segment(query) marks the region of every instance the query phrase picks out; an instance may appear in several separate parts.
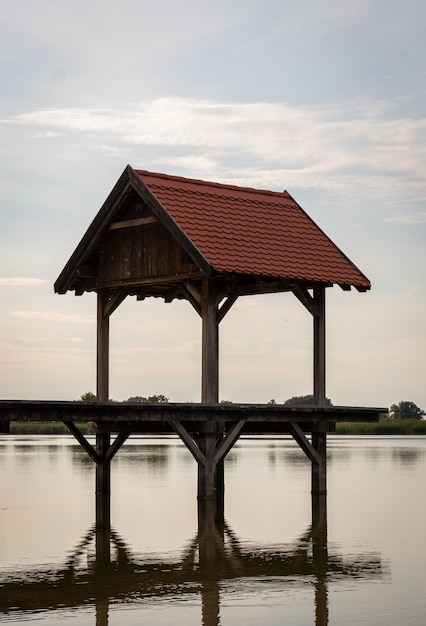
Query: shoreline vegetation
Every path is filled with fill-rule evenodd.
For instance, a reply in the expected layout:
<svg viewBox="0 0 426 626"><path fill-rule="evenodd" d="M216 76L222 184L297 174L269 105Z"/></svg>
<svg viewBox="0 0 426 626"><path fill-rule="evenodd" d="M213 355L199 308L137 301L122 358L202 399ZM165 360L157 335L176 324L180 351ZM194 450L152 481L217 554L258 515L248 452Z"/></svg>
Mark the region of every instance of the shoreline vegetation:
<svg viewBox="0 0 426 626"><path fill-rule="evenodd" d="M329 435L412 435L426 435L426 420L390 420L385 420L373 423L336 423L336 432ZM71 435L63 423L57 422L11 422L10 427L10 434L21 435ZM87 434L87 423L76 424L83 434Z"/></svg>

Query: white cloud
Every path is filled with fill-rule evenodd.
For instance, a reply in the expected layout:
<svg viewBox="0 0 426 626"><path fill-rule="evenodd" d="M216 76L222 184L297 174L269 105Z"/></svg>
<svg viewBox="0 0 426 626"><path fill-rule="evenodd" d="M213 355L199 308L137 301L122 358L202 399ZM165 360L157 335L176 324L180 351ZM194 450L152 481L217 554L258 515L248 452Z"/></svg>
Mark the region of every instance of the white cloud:
<svg viewBox="0 0 426 626"><path fill-rule="evenodd" d="M61 133L53 131L47 131L45 132L37 132L32 135L32 139L45 139L57 137L61 136Z"/></svg>
<svg viewBox="0 0 426 626"><path fill-rule="evenodd" d="M409 214L405 215L402 215L391 217L385 219L386 222L399 223L407 224L426 223L426 212L417 212Z"/></svg>
<svg viewBox="0 0 426 626"><path fill-rule="evenodd" d="M18 341L26 344L39 343L46 343L51 341L52 337L48 336L40 337L34 337L20 336L22 337L17 337Z"/></svg>
<svg viewBox="0 0 426 626"><path fill-rule="evenodd" d="M163 97L126 105L121 108L68 108L42 109L13 116L10 120L15 124L45 129L44 133L68 133L67 142L72 141L72 134L82 135L98 149L119 157L127 147L131 154L142 146L156 148L157 152L149 159L170 164L179 169L201 169L205 175L223 178L242 185L249 176L252 184L281 188L284 180L287 187L324 188L352 192L363 186L368 193L390 200L389 192L412 200L424 197L426 185L424 170L426 162L426 118L405 117L400 111L400 100L376 100L367 98L325 106L296 106L285 103L263 102L230 102L177 97ZM232 173L227 165L231 157L233 161Z"/></svg>
<svg viewBox="0 0 426 626"><path fill-rule="evenodd" d="M0 278L0 287L7 287L11 286L15 287L24 287L39 286L50 282L46 279L40 279L28 277L6 277L4 278Z"/></svg>
<svg viewBox="0 0 426 626"><path fill-rule="evenodd" d="M71 323L92 323L95 319L95 315L83 315L69 314L57 312L43 311L19 310L11 311L11 315L22 318L35 320Z"/></svg>

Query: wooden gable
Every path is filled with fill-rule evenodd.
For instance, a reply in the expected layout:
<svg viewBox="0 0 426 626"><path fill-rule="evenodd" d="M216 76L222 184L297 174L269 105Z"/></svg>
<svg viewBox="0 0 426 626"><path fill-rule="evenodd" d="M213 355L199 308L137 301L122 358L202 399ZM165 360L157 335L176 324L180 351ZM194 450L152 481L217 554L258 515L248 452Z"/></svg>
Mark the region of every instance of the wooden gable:
<svg viewBox="0 0 426 626"><path fill-rule="evenodd" d="M125 198L121 207L115 215L103 237L93 263L98 266L98 274L97 283L94 288L116 287L126 285L130 286L143 284L146 288L152 281L172 280L181 280L189 275L199 274L199 270L169 231L148 206L146 202L132 189Z"/></svg>
<svg viewBox="0 0 426 626"><path fill-rule="evenodd" d="M85 291L125 288L129 295L136 295L140 298L151 296L159 296L166 297L170 290L170 284L177 284L186 279L199 278L203 275L182 244L163 222L161 212L155 214L151 203L132 186L127 184L121 189L120 179L55 283L55 292L62 293L73 289L78 296ZM188 297L176 292L174 297Z"/></svg>

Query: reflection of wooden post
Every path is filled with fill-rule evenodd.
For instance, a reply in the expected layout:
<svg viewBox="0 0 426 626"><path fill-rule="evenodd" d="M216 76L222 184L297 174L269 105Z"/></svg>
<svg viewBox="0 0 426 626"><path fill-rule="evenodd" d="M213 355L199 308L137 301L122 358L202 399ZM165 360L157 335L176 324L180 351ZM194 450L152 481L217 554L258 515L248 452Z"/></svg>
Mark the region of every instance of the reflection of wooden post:
<svg viewBox="0 0 426 626"><path fill-rule="evenodd" d="M100 580L106 580L108 571L111 566L110 530L97 525L96 532L96 559L95 568ZM108 626L109 620L109 594L107 586L101 584L98 588L95 599L96 611L96 626Z"/></svg>
<svg viewBox="0 0 426 626"><path fill-rule="evenodd" d="M97 295L97 380L97 402L107 402L109 397L109 316L105 314L105 307L107 299L107 293L101 290ZM109 528L110 522L110 462L105 460L105 455L110 445L110 433L96 432L96 451L101 460L96 466L96 520L97 526L101 526L105 528Z"/></svg>
<svg viewBox="0 0 426 626"><path fill-rule="evenodd" d="M327 509L326 495L312 495L312 537L313 559L316 577L315 588L315 626L328 626L328 606L327 583L328 559L327 534Z"/></svg>
<svg viewBox="0 0 426 626"><path fill-rule="evenodd" d="M205 501L202 508L203 514L199 517L198 530L199 563L202 582L201 594L202 600L202 622L203 626L218 626L220 619L219 615L220 611L220 593L218 568L221 560L224 554L224 527L222 523L218 526L216 522L216 511L215 502L211 501Z"/></svg>

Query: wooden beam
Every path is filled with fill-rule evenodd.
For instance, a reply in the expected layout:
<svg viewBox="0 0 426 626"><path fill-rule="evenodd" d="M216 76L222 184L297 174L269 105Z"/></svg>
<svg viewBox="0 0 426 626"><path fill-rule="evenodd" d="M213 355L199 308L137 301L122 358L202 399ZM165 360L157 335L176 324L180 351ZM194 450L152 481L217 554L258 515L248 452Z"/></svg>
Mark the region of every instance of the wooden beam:
<svg viewBox="0 0 426 626"><path fill-rule="evenodd" d="M74 422L64 421L63 423L90 457L96 464L100 464L101 460L95 449L93 447L87 440L75 424Z"/></svg>
<svg viewBox="0 0 426 626"><path fill-rule="evenodd" d="M106 452L104 461L109 463L125 442L128 438L131 433L129 431L125 432L119 432L116 438L110 446Z"/></svg>
<svg viewBox="0 0 426 626"><path fill-rule="evenodd" d="M110 293L104 306L103 316L110 317L112 314L125 299L128 295L128 291L122 288L114 291L115 292Z"/></svg>
<svg viewBox="0 0 426 626"><path fill-rule="evenodd" d="M183 280L196 279L200 279L203 275L198 271L191 271L180 274L170 274L153 277L144 277L124 278L115 280L111 280L100 283L97 284L97 289L101 290L122 287L136 287L134 288L149 286L154 286L166 284L176 284L182 282Z"/></svg>
<svg viewBox="0 0 426 626"><path fill-rule="evenodd" d="M305 307L311 314L311 315L315 316L319 314L319 310L316 302L314 298L305 287L303 287L299 284L295 284L292 290L294 294Z"/></svg>
<svg viewBox="0 0 426 626"><path fill-rule="evenodd" d="M238 295L231 295L227 297L227 298L223 303L218 310L217 315L217 320L219 324L231 308L238 298Z"/></svg>
<svg viewBox="0 0 426 626"><path fill-rule="evenodd" d="M112 222L109 226L108 230L113 230L125 228L142 226L148 224L155 223L159 221L157 217L153 216L148 217L131 219L117 222Z"/></svg>
<svg viewBox="0 0 426 626"><path fill-rule="evenodd" d="M312 462L319 464L320 460L318 453L306 437L303 431L297 422L291 421L289 424L289 429L293 437L298 444Z"/></svg>
<svg viewBox="0 0 426 626"><path fill-rule="evenodd" d="M238 421L226 435L221 440L219 444L216 448L214 459L215 464L222 460L231 449L238 439L241 434L243 428L246 423L245 419Z"/></svg>
<svg viewBox="0 0 426 626"><path fill-rule="evenodd" d="M202 296L200 292L191 280L184 280L181 284L184 291L185 291L187 299L201 318L202 315Z"/></svg>
<svg viewBox="0 0 426 626"><path fill-rule="evenodd" d="M182 285L184 288L200 306L201 308L202 302L202 294L196 286L191 280L182 280Z"/></svg>
<svg viewBox="0 0 426 626"><path fill-rule="evenodd" d="M188 432L179 420L172 420L168 422L172 428L179 436L188 449L194 457L198 464L206 466L206 457L199 447L197 443Z"/></svg>

